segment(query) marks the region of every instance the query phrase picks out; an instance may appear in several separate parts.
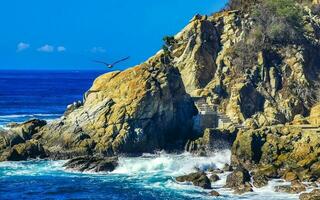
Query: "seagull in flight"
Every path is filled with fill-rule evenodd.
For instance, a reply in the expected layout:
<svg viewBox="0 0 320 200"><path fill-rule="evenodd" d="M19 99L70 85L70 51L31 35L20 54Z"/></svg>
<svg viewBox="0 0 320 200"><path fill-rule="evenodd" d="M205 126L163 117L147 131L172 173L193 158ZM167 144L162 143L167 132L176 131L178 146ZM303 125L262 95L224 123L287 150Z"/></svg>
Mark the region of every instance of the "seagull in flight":
<svg viewBox="0 0 320 200"><path fill-rule="evenodd" d="M102 61L96 60L91 60L94 62L98 63L103 64L109 68L112 68L117 64L124 61L128 60L130 57L129 56L124 58L123 58L114 62L110 64L111 63L107 63Z"/></svg>

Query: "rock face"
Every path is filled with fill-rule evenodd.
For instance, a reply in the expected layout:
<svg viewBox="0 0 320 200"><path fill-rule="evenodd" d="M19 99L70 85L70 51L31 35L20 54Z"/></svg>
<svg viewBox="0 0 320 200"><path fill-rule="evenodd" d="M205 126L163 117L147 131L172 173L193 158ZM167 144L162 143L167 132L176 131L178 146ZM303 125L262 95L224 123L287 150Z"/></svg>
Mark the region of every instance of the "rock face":
<svg viewBox="0 0 320 200"><path fill-rule="evenodd" d="M320 136L317 130L294 126L282 126L268 127L255 130L248 130L239 132L232 148L232 165L242 165L249 169L258 168L265 175L270 178L275 178L280 177L292 179L297 179L288 173L295 173L299 179L310 181L319 178L319 160L318 160L320 153L319 142Z"/></svg>
<svg viewBox="0 0 320 200"><path fill-rule="evenodd" d="M190 98L186 93L178 72L174 67L163 65L156 60L151 60L148 62L122 72L115 72L103 75L96 79L93 85L86 94L86 98L83 107L77 109L70 113L66 117L47 126L42 130L41 141L46 141L50 145L47 149L51 152L55 152L58 148L79 151L92 151L104 154L133 153L149 152L167 147L169 144L173 144L180 140L187 139L193 135L190 131L192 124L192 117L195 113L195 109L193 103Z"/></svg>
<svg viewBox="0 0 320 200"><path fill-rule="evenodd" d="M304 13L305 27L302 31L306 39L305 43L280 45L275 45L270 52L256 52L257 64L243 71L238 63L238 57L230 54L244 38L245 30L250 29L253 22L249 14L244 14L239 11L229 11L217 13L212 16L197 16L179 33L175 37L176 42L172 47L172 59L171 63L179 69L186 91L192 96L198 96L210 98L219 105L219 110L227 115L236 123L242 123L251 119L258 127L289 122L298 114L305 116L309 113L314 97L318 93L317 88L320 81L318 76L320 69L317 59L320 55L319 30L320 18L312 14L307 9Z"/></svg>
<svg viewBox="0 0 320 200"><path fill-rule="evenodd" d="M0 130L0 161L5 160L17 161L22 160L38 158L43 158L47 156L47 155L41 143L34 139L32 139L35 135L42 127L46 125L46 121L34 119L21 124L17 124L13 125L10 131Z"/></svg>
<svg viewBox="0 0 320 200"><path fill-rule="evenodd" d="M118 165L118 158L116 157L94 157L90 156L92 157L80 157L74 158L70 160L66 163L64 165L65 168L82 172L90 171L91 172L110 172L114 170Z"/></svg>
<svg viewBox="0 0 320 200"><path fill-rule="evenodd" d="M196 113L196 109L189 95L186 93L178 70L172 66L162 64L159 56L155 56L146 62L140 65L121 72L114 72L103 75L97 78L90 89L85 95L85 100L84 104L76 104L76 106L71 106L63 117L46 125L42 124L36 124L39 129L35 129L31 124L28 129L20 130L21 126L12 129L11 133L0 142L4 149L29 140L34 139L46 149L48 156L57 159L96 154L109 155L124 153L131 154L146 152L150 152L160 149L183 149L183 143L188 139L194 137L192 131L192 118ZM22 127L27 126L25 123Z"/></svg>
<svg viewBox="0 0 320 200"><path fill-rule="evenodd" d="M211 189L211 183L209 179L205 173L201 172L196 172L186 175L177 177L176 180L179 182L192 182L193 185L201 187L205 189Z"/></svg>

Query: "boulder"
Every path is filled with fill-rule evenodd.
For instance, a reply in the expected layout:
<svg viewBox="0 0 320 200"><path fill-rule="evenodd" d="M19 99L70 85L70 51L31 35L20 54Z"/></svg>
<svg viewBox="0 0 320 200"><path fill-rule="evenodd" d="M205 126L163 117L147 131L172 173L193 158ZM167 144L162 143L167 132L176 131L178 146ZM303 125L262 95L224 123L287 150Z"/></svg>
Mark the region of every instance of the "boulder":
<svg viewBox="0 0 320 200"><path fill-rule="evenodd" d="M89 172L87 171L94 172L110 172L114 170L118 165L118 158L116 157L101 157L91 156L89 157L80 157L74 158L70 160L66 163L63 166L67 169L83 172Z"/></svg>
<svg viewBox="0 0 320 200"><path fill-rule="evenodd" d="M205 189L211 189L211 184L210 180L205 173L201 172L196 172L186 175L177 177L176 180L179 182L192 182L193 185L201 187Z"/></svg>
<svg viewBox="0 0 320 200"><path fill-rule="evenodd" d="M235 193L240 194L252 191L252 187L250 183L251 179L251 177L248 171L244 168L240 166L238 166L232 173L227 176L226 185L225 187L230 188L235 190Z"/></svg>
<svg viewBox="0 0 320 200"><path fill-rule="evenodd" d="M20 124L16 123L10 125L11 129L9 130L0 130L0 151L8 147L12 147L18 144L26 142L28 140L32 139L33 136L37 133L38 133L41 128L47 124L47 122L43 120L35 119L33 119Z"/></svg>
<svg viewBox="0 0 320 200"><path fill-rule="evenodd" d="M47 157L47 155L43 147L38 141L34 140L30 140L24 143L18 144L14 146L9 150L8 155L4 154L2 154L6 157L0 159L10 161L20 161L30 159L34 159L39 158L41 159Z"/></svg>

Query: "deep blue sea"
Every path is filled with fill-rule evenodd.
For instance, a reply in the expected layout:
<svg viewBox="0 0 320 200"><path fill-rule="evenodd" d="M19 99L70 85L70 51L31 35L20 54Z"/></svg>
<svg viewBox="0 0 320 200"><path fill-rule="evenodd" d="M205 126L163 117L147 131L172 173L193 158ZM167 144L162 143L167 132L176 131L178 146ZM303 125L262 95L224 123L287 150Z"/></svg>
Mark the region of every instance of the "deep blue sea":
<svg viewBox="0 0 320 200"><path fill-rule="evenodd" d="M210 167L216 167L220 168L226 163L230 163L230 149L214 153L210 158L192 156L187 153L179 155L168 154L164 152L154 155L147 154L137 158L130 158L122 157L118 168L113 172L108 174L80 173L64 170L62 166L65 161L46 161L6 162L0 163L0 200L41 199L79 199L150 200L158 200L212 199L254 199L258 200L263 199L285 200L298 199L297 195L274 193L273 185L288 184L283 182L273 181L266 187L259 189L255 188L253 193L240 196L232 194L230 190L223 188L227 173L220 175L221 180L212 185L214 189L221 193L221 197L212 197L208 195L208 191L193 186L188 183L175 183L174 177L195 171L195 168L206 169ZM67 105L82 98L83 93L89 89L94 79L104 72L84 71L0 71L0 126L10 122L20 122L32 118L53 119L61 116Z"/></svg>

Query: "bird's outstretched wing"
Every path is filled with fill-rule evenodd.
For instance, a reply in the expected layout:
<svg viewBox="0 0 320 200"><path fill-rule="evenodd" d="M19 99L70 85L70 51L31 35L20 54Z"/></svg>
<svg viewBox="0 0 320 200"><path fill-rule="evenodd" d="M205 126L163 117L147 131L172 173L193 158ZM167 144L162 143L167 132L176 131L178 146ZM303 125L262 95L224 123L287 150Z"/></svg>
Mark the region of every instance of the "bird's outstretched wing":
<svg viewBox="0 0 320 200"><path fill-rule="evenodd" d="M106 65L106 66L110 66L110 64L105 62L96 60L92 60L92 62L94 62Z"/></svg>
<svg viewBox="0 0 320 200"><path fill-rule="evenodd" d="M129 57L126 57L117 61L115 61L115 62L111 64L113 66L119 63L129 59L131 57L127 56Z"/></svg>

